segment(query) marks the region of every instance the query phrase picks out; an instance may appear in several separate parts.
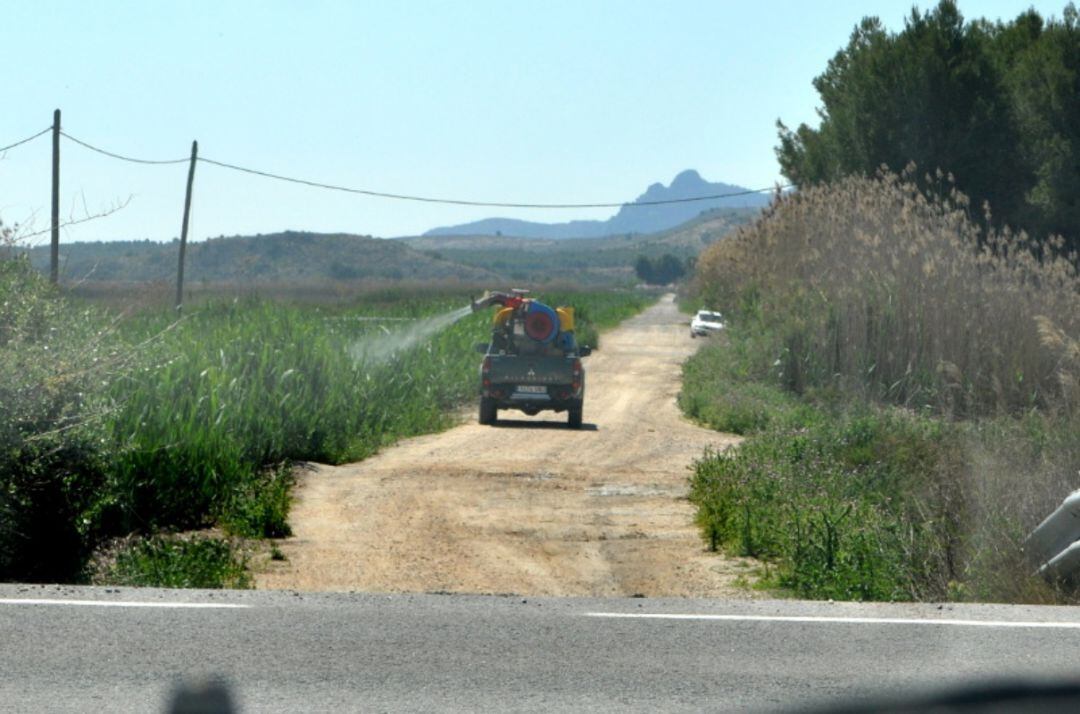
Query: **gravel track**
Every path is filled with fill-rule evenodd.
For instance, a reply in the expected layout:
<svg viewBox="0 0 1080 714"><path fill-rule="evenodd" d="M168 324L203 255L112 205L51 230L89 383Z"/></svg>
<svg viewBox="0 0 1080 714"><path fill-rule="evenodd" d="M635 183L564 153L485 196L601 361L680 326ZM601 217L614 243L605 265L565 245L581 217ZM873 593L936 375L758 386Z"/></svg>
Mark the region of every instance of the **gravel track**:
<svg viewBox="0 0 1080 714"><path fill-rule="evenodd" d="M722 450L738 438L697 427L682 417L675 404L682 362L698 347L670 296L602 336L601 349L588 359L584 430L567 429L564 414L501 412L498 426L479 426L474 415L450 431L406 440L365 461L336 467L313 464L301 470L290 519L295 536L279 544L287 560L269 563L257 575L258 588L322 591L505 593L564 596L745 597L750 593L733 582L752 564L738 559L706 553L692 521L694 509L686 499L688 468L707 446Z"/></svg>

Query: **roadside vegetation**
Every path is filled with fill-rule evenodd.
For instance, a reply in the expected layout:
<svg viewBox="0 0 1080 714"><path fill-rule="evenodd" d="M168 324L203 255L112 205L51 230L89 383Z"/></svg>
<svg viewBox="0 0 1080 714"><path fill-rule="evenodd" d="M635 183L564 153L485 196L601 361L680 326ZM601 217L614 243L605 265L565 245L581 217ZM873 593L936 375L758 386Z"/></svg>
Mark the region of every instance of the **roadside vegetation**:
<svg viewBox="0 0 1080 714"><path fill-rule="evenodd" d="M760 221L708 249L697 262L695 299L729 318L726 334L686 363L680 404L687 414L713 427L747 435L741 446L720 454L708 454L696 465L691 492L706 543L762 558L769 566L764 586L784 588L805 597L878 600L970 600L1028 602L1077 602L1077 590L1035 578L1021 551L1024 537L1080 483L1080 287L1073 255L1058 238L1038 243L1022 233L985 229L966 199L940 174L915 178L914 174L843 178L778 200Z"/></svg>
<svg viewBox="0 0 1080 714"><path fill-rule="evenodd" d="M248 559L244 546L236 539L200 535L186 536L164 535L119 539L97 558L102 562L95 570L92 563L90 579L94 582L125 586L215 589L246 589L252 587L252 580L247 569Z"/></svg>
<svg viewBox="0 0 1080 714"><path fill-rule="evenodd" d="M814 83L820 98L813 127L803 124L791 131L781 124L777 156L784 176L800 186L829 182L851 175L873 175L883 164L898 172L911 161L926 169L940 168L957 176L957 184L977 208L989 202L998 220L1036 236L1062 235L1069 250L1080 250L1080 96L1080 15L1074 2L1062 3L1059 16L1044 16L1030 6L1011 20L965 19L954 0L942 0L929 10L911 10L901 31L889 31L877 17L864 18ZM916 177L925 190L936 184L936 176Z"/></svg>
<svg viewBox="0 0 1080 714"><path fill-rule="evenodd" d="M445 316L467 304L467 293L382 291L351 303L313 305L257 299L213 300L188 308L179 320L172 310L150 309L130 316L68 297L52 288L23 258L0 260L0 580L77 581L92 577L87 566L95 549L135 534L144 538L116 544L112 566L95 571L98 581L169 585L243 585L243 556L230 539L287 536L292 463L309 460L337 463L364 458L397 439L445 428L455 421L455 410L475 394L477 359L472 344L485 339L490 314L467 315L455 323ZM630 293L570 293L537 297L577 306L581 342L595 344L596 332L642 309L650 298ZM224 535L191 540L169 534L217 527Z"/></svg>
<svg viewBox="0 0 1080 714"><path fill-rule="evenodd" d="M652 264L668 265L660 262L666 254L673 256L678 263L684 263L698 255L704 247L720 239L737 226L753 220L761 210L756 208L711 209L681 225L658 233L614 235L600 238L571 238L551 239L498 236L425 236L401 239L404 243L433 257L493 272L510 280L532 284L544 284L556 276L580 285L599 286L629 286L644 279L634 268L642 256ZM670 276L660 284L667 284L678 276Z"/></svg>

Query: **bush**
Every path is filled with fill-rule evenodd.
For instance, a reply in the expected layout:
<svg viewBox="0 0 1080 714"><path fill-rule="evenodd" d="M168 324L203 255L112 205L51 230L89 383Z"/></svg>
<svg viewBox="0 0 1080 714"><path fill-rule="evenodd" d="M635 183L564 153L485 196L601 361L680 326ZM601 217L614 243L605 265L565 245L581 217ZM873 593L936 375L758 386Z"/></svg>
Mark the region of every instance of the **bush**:
<svg viewBox="0 0 1080 714"><path fill-rule="evenodd" d="M1025 420L1000 419L992 422L950 423L893 409L864 411L835 416L799 430L772 427L724 453L707 455L695 465L690 498L698 506L697 521L707 542L776 563L773 584L791 589L805 597L868 600L928 600L961 599L1016 602L1077 602L1080 591L1069 587L1053 587L1032 576L1032 565L1024 560L1022 545L1027 534L1079 483L1070 466L1080 458L1075 423L1065 424L1034 415ZM1017 474L1024 474L1023 488L1017 488Z"/></svg>
<svg viewBox="0 0 1080 714"><path fill-rule="evenodd" d="M291 498L290 490L294 482L293 471L291 464L283 464L275 468L267 469L236 485L231 496L227 498L221 511L219 520L229 533L239 536L257 538L280 538L293 535L287 519Z"/></svg>
<svg viewBox="0 0 1080 714"><path fill-rule="evenodd" d="M711 544L733 546L743 554L777 561L780 566L778 582L803 596L876 600L931 599L943 597L950 582L958 579L958 515L964 511L959 490L950 484L957 435L938 421L884 412L851 416L796 432L773 430L753 438L728 454L711 454L698 463L692 481L692 499L699 507L698 521Z"/></svg>
<svg viewBox="0 0 1080 714"><path fill-rule="evenodd" d="M246 571L247 559L227 540L203 536L188 538L154 536L149 538L132 540L118 550L113 566L95 578L97 584L175 588L251 588L251 581Z"/></svg>
<svg viewBox="0 0 1080 714"><path fill-rule="evenodd" d="M718 338L718 342L702 348L687 360L683 368L683 387L678 398L679 407L690 417L714 429L737 434L749 434L762 431L773 425L782 425L792 429L804 426L819 418L816 408L797 399L777 385L769 383L765 377L753 378L754 370L747 367L748 358L745 339Z"/></svg>
<svg viewBox="0 0 1080 714"><path fill-rule="evenodd" d="M0 260L0 580L55 581L65 579L78 569L90 549L94 505L105 484L109 457L104 424L111 406L102 391L124 357L102 319L94 311L78 309L65 301L22 259Z"/></svg>

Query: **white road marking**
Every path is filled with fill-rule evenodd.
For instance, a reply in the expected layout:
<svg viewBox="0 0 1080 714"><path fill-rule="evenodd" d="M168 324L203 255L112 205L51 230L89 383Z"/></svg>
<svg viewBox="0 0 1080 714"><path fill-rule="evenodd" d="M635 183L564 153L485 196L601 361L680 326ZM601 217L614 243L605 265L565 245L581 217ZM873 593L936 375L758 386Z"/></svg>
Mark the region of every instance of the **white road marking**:
<svg viewBox="0 0 1080 714"><path fill-rule="evenodd" d="M937 619L866 617L789 616L691 614L593 612L587 612L583 616L598 618L627 619L744 621L749 622L782 622L824 624L884 624L1008 628L1053 629L1080 629L1080 622L1015 621L993 620Z"/></svg>
<svg viewBox="0 0 1080 714"><path fill-rule="evenodd" d="M144 601L43 599L19 598L0 599L0 605L36 605L53 606L143 608L212 609L243 609L251 607L246 604L194 602Z"/></svg>

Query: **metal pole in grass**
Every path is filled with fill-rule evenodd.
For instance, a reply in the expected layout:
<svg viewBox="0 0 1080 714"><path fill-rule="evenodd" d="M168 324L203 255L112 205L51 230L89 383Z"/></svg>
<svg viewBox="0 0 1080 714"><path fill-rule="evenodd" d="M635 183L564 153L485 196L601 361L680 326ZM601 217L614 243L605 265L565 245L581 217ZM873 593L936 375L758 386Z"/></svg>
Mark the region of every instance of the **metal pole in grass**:
<svg viewBox="0 0 1080 714"><path fill-rule="evenodd" d="M54 120L52 130L52 183L51 206L51 237L50 260L50 280L53 285L58 283L59 237L59 200L60 136L61 110L57 108L54 112Z"/></svg>
<svg viewBox="0 0 1080 714"><path fill-rule="evenodd" d="M193 141L187 182L179 250L176 296L175 306L177 311L182 310L184 268L187 236L188 232L194 173L197 160L198 146L197 141Z"/></svg>

